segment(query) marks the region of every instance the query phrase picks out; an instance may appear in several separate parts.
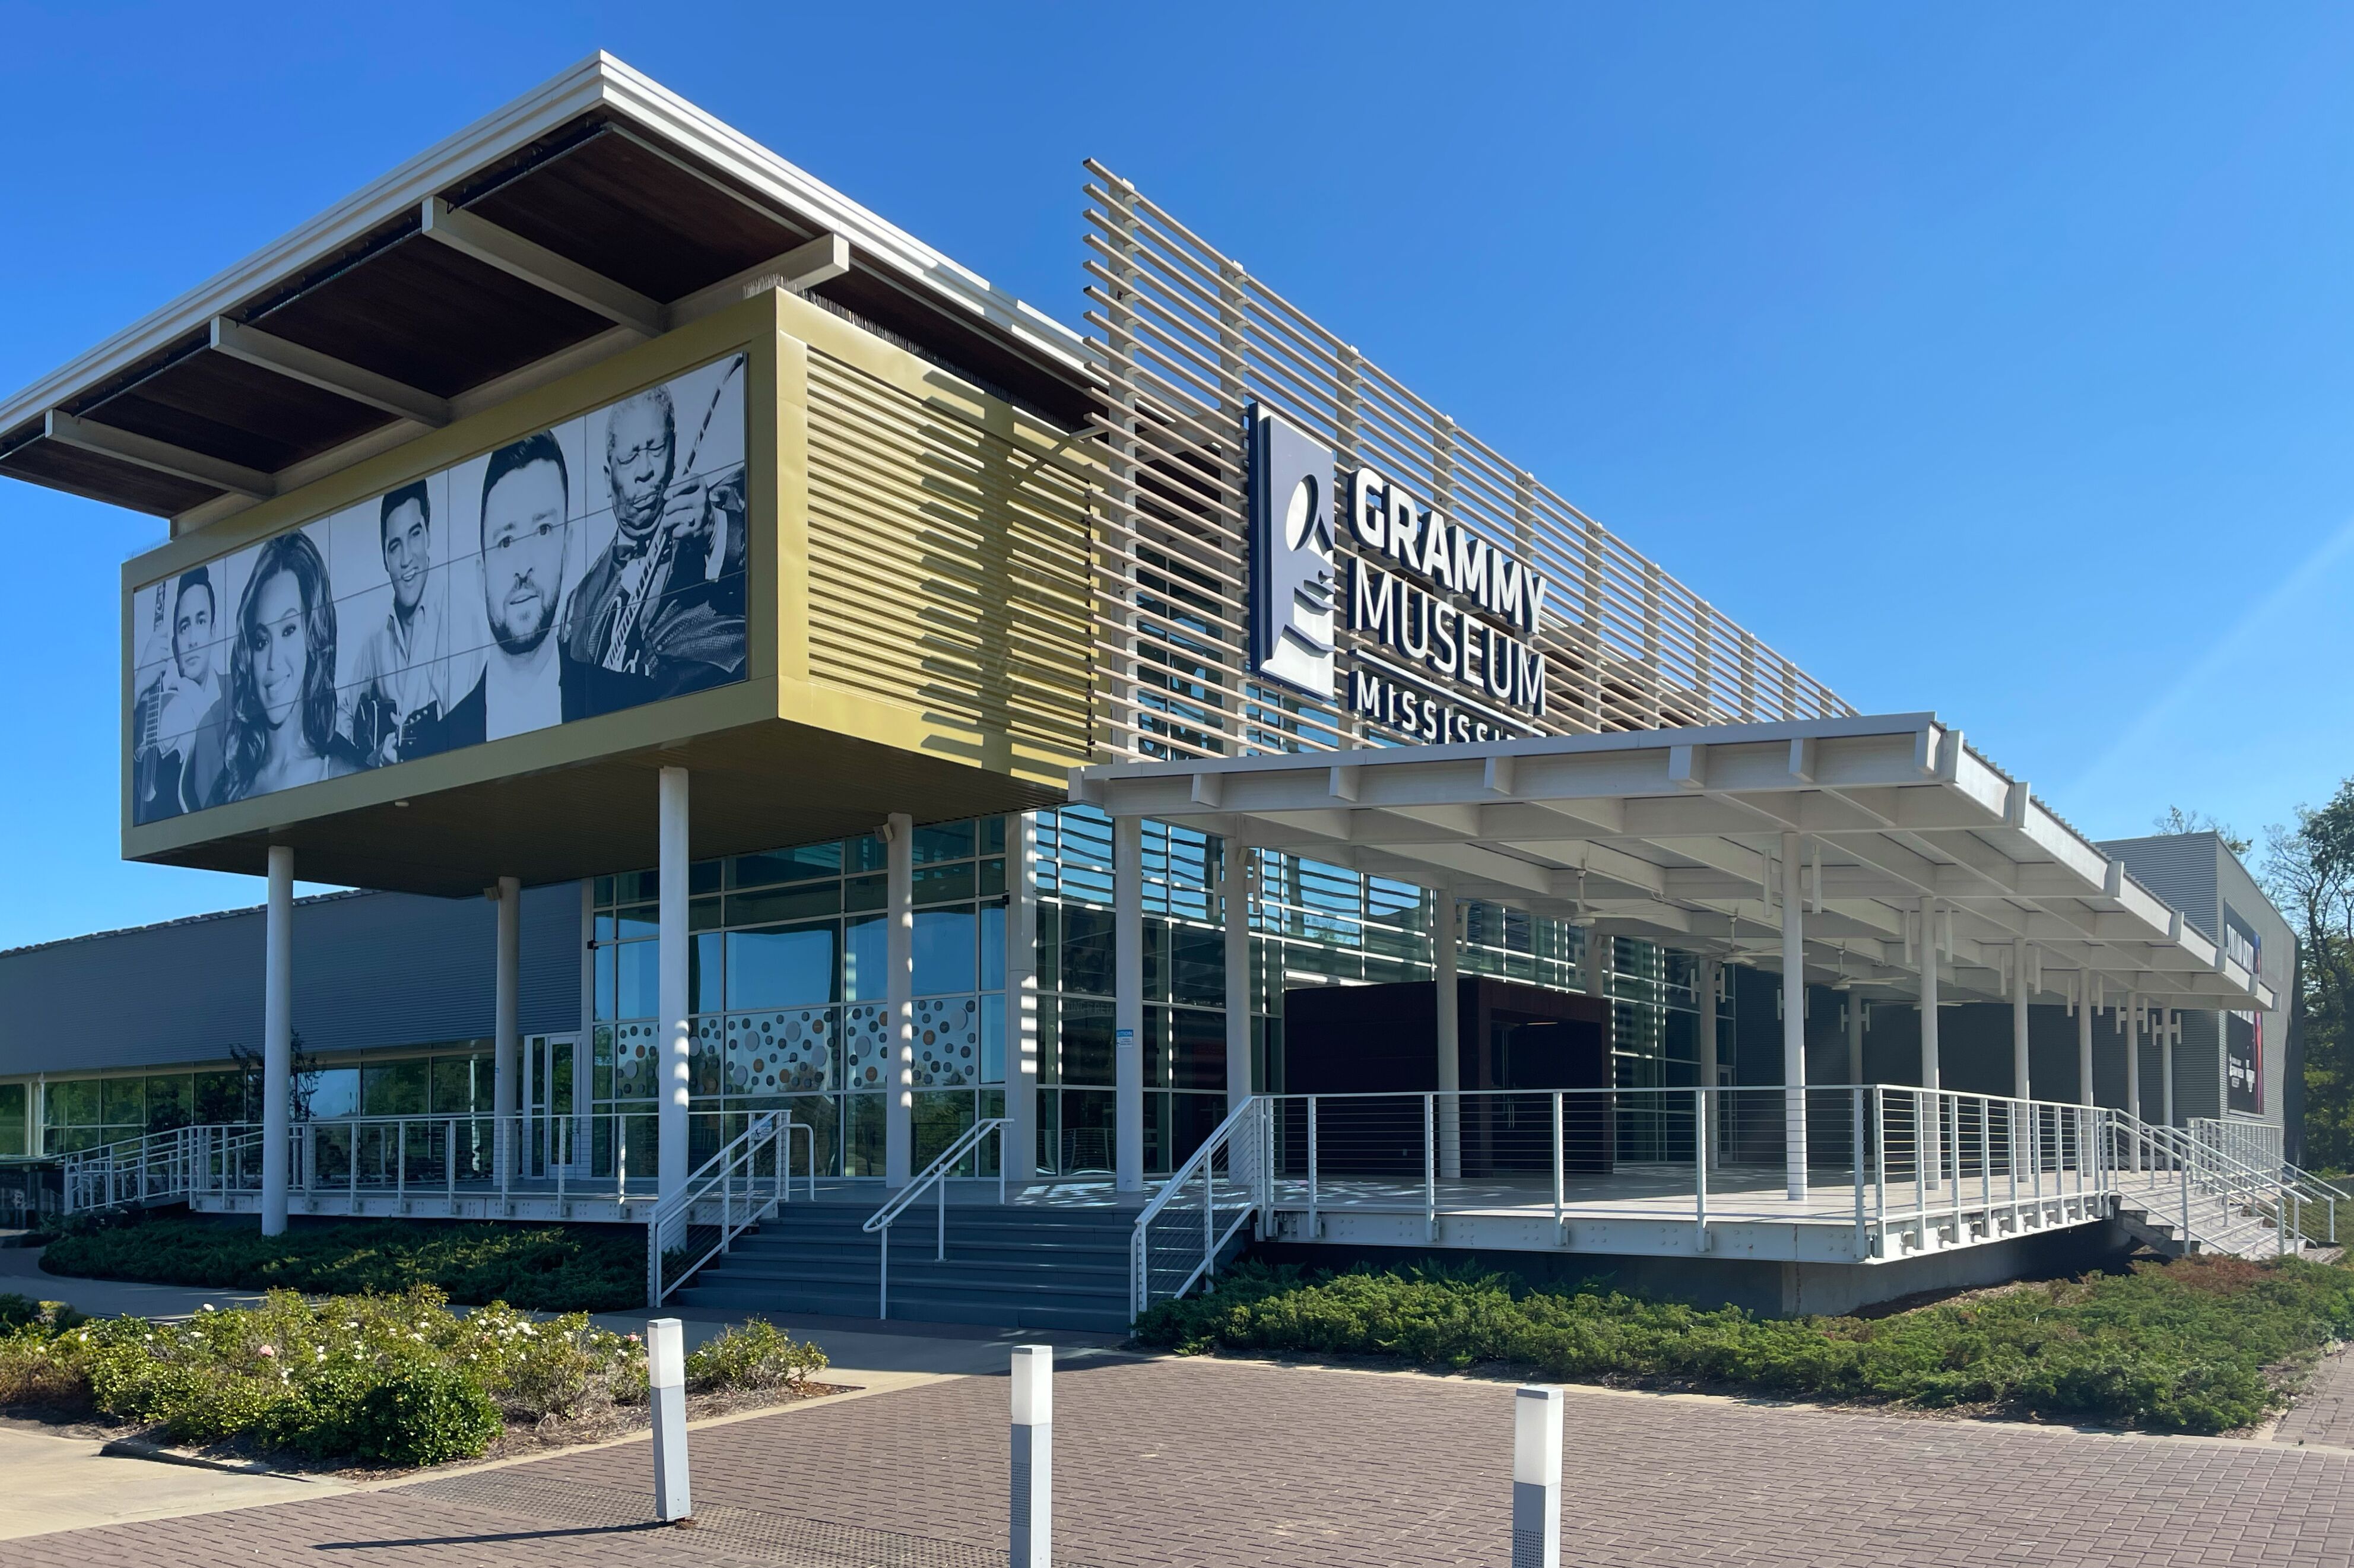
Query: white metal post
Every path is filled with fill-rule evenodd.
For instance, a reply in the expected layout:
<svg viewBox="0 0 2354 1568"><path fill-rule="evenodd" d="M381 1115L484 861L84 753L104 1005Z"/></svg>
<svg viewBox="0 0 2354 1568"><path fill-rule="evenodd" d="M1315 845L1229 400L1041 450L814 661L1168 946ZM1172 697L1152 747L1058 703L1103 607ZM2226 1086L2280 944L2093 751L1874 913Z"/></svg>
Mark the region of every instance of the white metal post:
<svg viewBox="0 0 2354 1568"><path fill-rule="evenodd" d="M2178 1016L2171 1008L2156 1014L2152 1029L2158 1038L2160 1048L2162 1123L2169 1127L2175 1126L2175 1022Z"/></svg>
<svg viewBox="0 0 2354 1568"><path fill-rule="evenodd" d="M656 1516L661 1521L671 1524L692 1515L685 1415L683 1328L679 1319L654 1319L647 1324L647 1349L652 1422L652 1447Z"/></svg>
<svg viewBox="0 0 2354 1568"><path fill-rule="evenodd" d="M493 1042L494 1157L503 1166L514 1157L508 1128L518 1109L520 942L520 883L516 877L501 876L496 883Z"/></svg>
<svg viewBox="0 0 2354 1568"><path fill-rule="evenodd" d="M1115 1171L1117 1191L1140 1192L1143 1188L1144 1099L1143 1095L1143 1009L1142 820L1129 815L1113 820L1113 887L1115 949Z"/></svg>
<svg viewBox="0 0 2354 1568"><path fill-rule="evenodd" d="M1515 1390L1515 1425L1511 1568L1560 1568L1560 1502L1564 1417L1564 1391L1557 1387L1524 1385Z"/></svg>
<svg viewBox="0 0 2354 1568"><path fill-rule="evenodd" d="M1865 1082L1863 1061L1865 1003L1862 996L1851 991L1847 994L1844 1022L1847 1034L1849 1081L1859 1086Z"/></svg>
<svg viewBox="0 0 2354 1568"><path fill-rule="evenodd" d="M279 1235L286 1231L290 1148L289 1131L292 1065L292 847L274 844L267 850L267 902L265 922L264 1055L261 1085L262 1158L261 1228L264 1235Z"/></svg>
<svg viewBox="0 0 2354 1568"><path fill-rule="evenodd" d="M1458 929L1458 905L1451 891L1434 890L1430 934L1433 946L1433 968L1436 1012L1436 1083L1442 1097L1437 1105L1437 1174L1452 1181L1461 1177L1460 1031Z"/></svg>
<svg viewBox="0 0 2354 1568"><path fill-rule="evenodd" d="M2032 1099L2030 1053L2030 1015L2028 984L2029 948L2025 938L2014 938L2011 970L2011 998L2014 1097L2020 1100Z"/></svg>
<svg viewBox="0 0 2354 1568"><path fill-rule="evenodd" d="M1051 1568L1053 1387L1051 1346L1035 1344L1014 1347L1012 1352L1010 1568Z"/></svg>
<svg viewBox="0 0 2354 1568"><path fill-rule="evenodd" d="M1695 1146L1695 1245L1700 1250L1707 1250L1708 1186L1707 1174L1714 1157L1711 1129L1711 1107L1715 1092L1712 1087L1695 1088L1693 1109Z"/></svg>
<svg viewBox="0 0 2354 1568"><path fill-rule="evenodd" d="M2093 1012L2090 996L2090 971L2079 972L2075 1002L2078 1039L2079 1105L2084 1107L2094 1106L2093 1056Z"/></svg>
<svg viewBox="0 0 2354 1568"><path fill-rule="evenodd" d="M894 812L886 820L886 969L885 989L886 1008L885 1182L890 1189L904 1188L914 1176L912 1120L913 1058L912 893L914 829L910 814Z"/></svg>
<svg viewBox="0 0 2354 1568"><path fill-rule="evenodd" d="M1698 1016L1699 1087L1704 1091L1697 1109L1707 1114L1716 1103L1714 1096L1719 1077L1719 991L1722 984L1723 964L1712 957L1701 960ZM1717 1160L1716 1139L1703 1136L1695 1147L1702 1151L1695 1157L1706 1163Z"/></svg>
<svg viewBox="0 0 2354 1568"><path fill-rule="evenodd" d="M1807 1195L1805 1021L1806 992L1804 954L1802 866L1798 834L1787 832L1782 835L1781 899L1782 934L1786 1195L1790 1202L1803 1202Z"/></svg>
<svg viewBox="0 0 2354 1568"><path fill-rule="evenodd" d="M1229 1115L1239 1109L1253 1091L1252 1063L1253 991L1251 969L1251 885L1256 856L1251 849L1231 837L1223 843L1221 863L1225 1047L1226 1102Z"/></svg>
<svg viewBox="0 0 2354 1568"><path fill-rule="evenodd" d="M1423 1098L1426 1229L1426 1242L1436 1243L1436 1189L1438 1167L1438 1152L1437 1132L1437 1096L1426 1095Z"/></svg>
<svg viewBox="0 0 2354 1568"><path fill-rule="evenodd" d="M1008 1126L1000 1136L1001 1188L1006 1179L1024 1185L1035 1178L1037 1162L1040 1079L1037 980L1038 959L1038 908L1036 894L1036 817L1025 811L1010 818L1003 1039ZM814 1139L812 1136L811 1171L814 1181ZM790 1159L790 1135L784 1144Z"/></svg>
<svg viewBox="0 0 2354 1568"><path fill-rule="evenodd" d="M1936 899L1932 895L1922 895L1919 911L1921 931L1918 955L1920 962L1920 1072L1922 1086L1934 1092L1940 1088L1938 1023L1938 974L1935 933Z"/></svg>
<svg viewBox="0 0 2354 1568"><path fill-rule="evenodd" d="M688 1122L693 1044L689 972L688 897L689 837L688 772L683 768L664 767L659 772L658 820L657 1084L657 1150L658 1192L665 1201L682 1191L690 1168Z"/></svg>

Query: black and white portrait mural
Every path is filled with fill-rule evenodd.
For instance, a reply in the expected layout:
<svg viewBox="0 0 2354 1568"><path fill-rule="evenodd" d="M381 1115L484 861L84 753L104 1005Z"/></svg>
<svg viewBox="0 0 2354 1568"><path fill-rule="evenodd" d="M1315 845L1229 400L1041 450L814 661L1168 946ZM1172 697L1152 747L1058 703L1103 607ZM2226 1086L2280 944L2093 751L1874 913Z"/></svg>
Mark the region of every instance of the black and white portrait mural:
<svg viewBox="0 0 2354 1568"><path fill-rule="evenodd" d="M351 507L137 589L131 607L134 665L130 731L133 822L140 823L739 681L747 671L745 355L733 355Z"/></svg>

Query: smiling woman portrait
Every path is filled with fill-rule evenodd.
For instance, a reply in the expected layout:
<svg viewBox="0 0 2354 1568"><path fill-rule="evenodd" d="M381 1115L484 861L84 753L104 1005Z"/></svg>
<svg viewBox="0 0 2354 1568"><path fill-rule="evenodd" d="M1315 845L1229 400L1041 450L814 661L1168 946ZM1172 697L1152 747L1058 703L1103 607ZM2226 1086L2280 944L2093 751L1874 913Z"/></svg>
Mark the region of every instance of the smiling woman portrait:
<svg viewBox="0 0 2354 1568"><path fill-rule="evenodd" d="M326 567L312 539L298 530L271 539L261 547L241 600L230 656L228 760L215 789L215 803L224 803L353 772L355 767L336 727L336 622Z"/></svg>

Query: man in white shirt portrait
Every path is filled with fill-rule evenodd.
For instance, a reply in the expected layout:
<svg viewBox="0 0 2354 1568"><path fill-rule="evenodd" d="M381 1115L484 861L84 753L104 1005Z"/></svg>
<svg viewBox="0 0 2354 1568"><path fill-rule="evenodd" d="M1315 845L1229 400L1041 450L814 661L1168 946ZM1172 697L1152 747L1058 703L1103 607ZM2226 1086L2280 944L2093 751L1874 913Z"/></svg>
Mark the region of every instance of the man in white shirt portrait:
<svg viewBox="0 0 2354 1568"><path fill-rule="evenodd" d="M481 570L484 611L493 643L483 653L482 677L453 712L449 726L451 746L511 736L560 724L565 716L566 666L557 629L563 600L569 478L562 450L553 433L541 431L495 450L484 471L481 514Z"/></svg>

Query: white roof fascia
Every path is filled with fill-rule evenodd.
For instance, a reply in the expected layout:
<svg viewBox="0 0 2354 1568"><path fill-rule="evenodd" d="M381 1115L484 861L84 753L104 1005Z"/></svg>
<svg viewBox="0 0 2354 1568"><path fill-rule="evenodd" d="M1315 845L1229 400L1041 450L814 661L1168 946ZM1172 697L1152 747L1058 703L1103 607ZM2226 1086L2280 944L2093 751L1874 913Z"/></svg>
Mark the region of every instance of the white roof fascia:
<svg viewBox="0 0 2354 1568"><path fill-rule="evenodd" d="M1076 370L1084 364L1080 335L991 284L601 50L411 159L310 220L0 403L0 430L13 429L239 306L441 191L592 109L611 109L825 226L939 295Z"/></svg>

